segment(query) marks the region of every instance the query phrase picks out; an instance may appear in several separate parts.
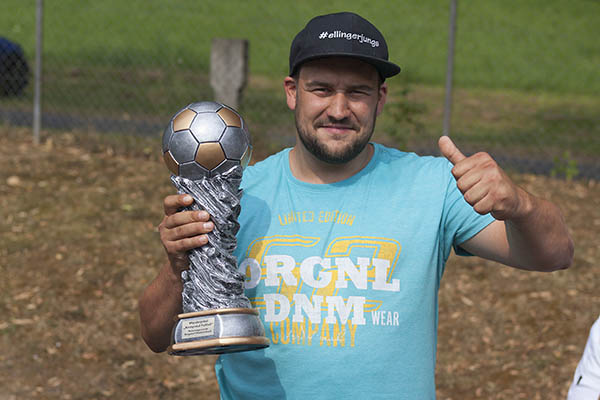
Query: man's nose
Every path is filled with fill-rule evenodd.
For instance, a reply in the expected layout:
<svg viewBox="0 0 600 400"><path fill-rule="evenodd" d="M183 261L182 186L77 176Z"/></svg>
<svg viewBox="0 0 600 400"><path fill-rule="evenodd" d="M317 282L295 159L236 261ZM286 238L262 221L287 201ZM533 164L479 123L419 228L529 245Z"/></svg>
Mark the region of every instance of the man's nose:
<svg viewBox="0 0 600 400"><path fill-rule="evenodd" d="M341 120L349 117L350 113L349 103L345 93L339 92L332 97L331 102L328 109L328 115L332 118L337 120Z"/></svg>

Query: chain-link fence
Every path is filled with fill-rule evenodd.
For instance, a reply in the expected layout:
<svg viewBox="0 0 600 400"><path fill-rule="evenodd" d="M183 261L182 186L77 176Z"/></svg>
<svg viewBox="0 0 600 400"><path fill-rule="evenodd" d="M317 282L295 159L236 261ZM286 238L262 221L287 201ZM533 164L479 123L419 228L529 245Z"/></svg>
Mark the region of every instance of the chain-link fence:
<svg viewBox="0 0 600 400"><path fill-rule="evenodd" d="M295 33L315 14L351 9L371 19L387 37L392 59L404 68L400 76L389 81L390 95L386 110L378 121L378 140L421 153L437 153L436 140L442 129L443 100L447 44L449 3L445 1L403 2L393 6L359 1L322 3L311 1L301 3L283 2L165 2L136 0L128 2L45 2L43 13L42 127L46 130L100 131L159 136L173 113L188 103L214 98L210 80L210 54L213 38L243 38L249 41L249 76L239 109L250 126L256 144L264 154L294 143L294 120L285 103L281 83L286 74L289 45ZM587 82L572 84L574 94L561 85L562 74L517 75L519 64L531 61L531 69L539 69L543 63L550 72L574 58L546 36L547 32L522 22L542 17L531 14L535 4L519 14L511 5L486 5L491 22L474 13L474 4L460 3L458 14L452 134L467 152L489 151L507 168L568 176L600 178L600 122L597 111L600 102L593 88L597 86L591 66L599 45L590 43L580 63L568 68ZM0 103L0 122L10 125L32 125L33 104L32 67L35 61L35 1L6 0L0 20ZM479 43L474 38L485 37L489 24L497 24L492 35L505 34ZM558 33L571 22L558 20L553 28ZM589 35L599 32L596 24L583 22L585 29L594 29ZM588 4L592 11L600 11L596 4ZM514 41L503 51L504 41ZM494 19L493 15L504 12L504 17ZM547 52L556 57L543 58Z"/></svg>

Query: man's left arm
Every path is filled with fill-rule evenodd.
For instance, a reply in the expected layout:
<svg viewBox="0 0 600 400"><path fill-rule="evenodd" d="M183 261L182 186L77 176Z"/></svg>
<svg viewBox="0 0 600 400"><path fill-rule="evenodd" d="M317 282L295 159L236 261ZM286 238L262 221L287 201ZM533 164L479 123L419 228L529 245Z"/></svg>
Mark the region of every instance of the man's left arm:
<svg viewBox="0 0 600 400"><path fill-rule="evenodd" d="M480 214L490 213L496 220L472 238L463 243L459 246L475 255L515 267L528 270L549 271L568 268L572 262L574 246L562 214L556 205L548 201L534 196L515 184L487 153L478 153L468 157L464 156L448 136L442 136L438 143L442 154L454 165L452 172L457 181L457 186L468 203Z"/></svg>

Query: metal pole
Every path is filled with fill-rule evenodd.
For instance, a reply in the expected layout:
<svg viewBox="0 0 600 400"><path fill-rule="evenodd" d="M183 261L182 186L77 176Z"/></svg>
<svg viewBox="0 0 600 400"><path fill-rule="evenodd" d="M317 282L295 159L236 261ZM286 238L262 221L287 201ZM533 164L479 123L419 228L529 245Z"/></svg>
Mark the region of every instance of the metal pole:
<svg viewBox="0 0 600 400"><path fill-rule="evenodd" d="M34 77L34 94L33 117L33 144L38 145L40 141L41 117L41 90L42 68L42 57L43 19L43 0L36 0L36 53Z"/></svg>
<svg viewBox="0 0 600 400"><path fill-rule="evenodd" d="M450 3L449 37L448 44L447 67L446 74L446 88L444 110L443 131L443 135L450 136L451 109L452 105L452 90L454 55L454 51L456 28L457 0L451 0Z"/></svg>

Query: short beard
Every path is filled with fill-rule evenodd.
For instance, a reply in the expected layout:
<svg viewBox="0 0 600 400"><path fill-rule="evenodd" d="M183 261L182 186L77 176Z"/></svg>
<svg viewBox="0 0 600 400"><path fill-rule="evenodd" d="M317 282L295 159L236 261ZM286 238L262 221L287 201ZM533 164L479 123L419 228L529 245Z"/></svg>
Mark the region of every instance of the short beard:
<svg viewBox="0 0 600 400"><path fill-rule="evenodd" d="M372 126L365 136L360 138L339 154L327 151L327 148L320 143L317 136L309 136L298 123L298 117L295 118L296 127L300 140L304 146L314 157L323 162L330 164L343 164L352 160L360 154L365 148L369 142L373 134L375 126L375 116L374 116Z"/></svg>

